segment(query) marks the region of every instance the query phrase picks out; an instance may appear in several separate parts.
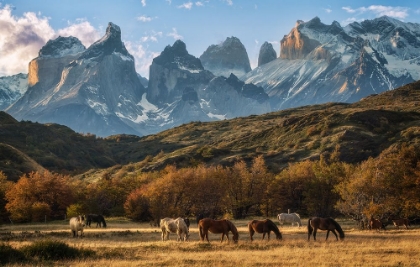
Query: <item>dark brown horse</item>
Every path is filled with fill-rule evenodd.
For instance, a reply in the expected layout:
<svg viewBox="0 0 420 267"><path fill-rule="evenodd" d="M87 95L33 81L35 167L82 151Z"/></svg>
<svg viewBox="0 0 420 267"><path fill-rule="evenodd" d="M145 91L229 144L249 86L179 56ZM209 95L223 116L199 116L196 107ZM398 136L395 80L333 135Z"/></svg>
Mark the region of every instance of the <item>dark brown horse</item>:
<svg viewBox="0 0 420 267"><path fill-rule="evenodd" d="M270 232L273 231L276 235L276 239L281 240L282 236L277 226L274 222L269 219L264 219L266 220L253 220L248 223L248 227L251 241L253 241L253 236L255 232L260 233L264 234L263 235L262 239L264 240L265 234L267 234L268 238L269 241L270 237Z"/></svg>
<svg viewBox="0 0 420 267"><path fill-rule="evenodd" d="M229 241L229 237L228 232L232 232L233 236L233 240L235 243L237 242L239 237L237 229L234 224L230 221L225 219L219 220L215 220L208 218L203 218L198 222L199 233L201 241L204 241L204 237L209 243L208 235L208 231L215 234L221 233L222 234L221 238L221 242L223 241L225 234L226 236L228 241Z"/></svg>
<svg viewBox="0 0 420 267"><path fill-rule="evenodd" d="M345 236L343 231L341 227L335 220L331 218L327 218L313 217L308 220L308 242L310 239L310 237L313 232L313 237L315 241L316 239L316 234L318 229L327 231L326 238L327 241L329 234L330 230L335 236L338 241L338 237L336 231L337 230L339 234L340 240L344 239Z"/></svg>

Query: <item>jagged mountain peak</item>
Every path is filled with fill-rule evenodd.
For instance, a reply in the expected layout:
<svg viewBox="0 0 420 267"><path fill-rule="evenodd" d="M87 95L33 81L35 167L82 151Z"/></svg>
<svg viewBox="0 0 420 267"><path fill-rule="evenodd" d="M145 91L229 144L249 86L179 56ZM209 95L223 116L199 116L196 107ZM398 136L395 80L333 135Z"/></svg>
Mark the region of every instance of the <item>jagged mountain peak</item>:
<svg viewBox="0 0 420 267"><path fill-rule="evenodd" d="M250 71L251 71L251 68L248 55L246 50L244 46L238 38L233 36L231 37L227 37L223 43L215 45L210 45L206 50L200 57L200 59L205 69L210 71L217 76L221 76L228 77L232 72L237 76L241 76Z"/></svg>
<svg viewBox="0 0 420 267"><path fill-rule="evenodd" d="M53 40L49 40L40 50L39 53L39 57L61 57L66 55L75 54L82 52L86 49L85 47L78 38L70 36L68 37L62 37L60 36Z"/></svg>
<svg viewBox="0 0 420 267"><path fill-rule="evenodd" d="M127 50L124 44L121 39L121 31L120 27L113 23L109 22L105 35L99 40L93 43L83 54L79 59L86 59L91 58L108 55L114 53L118 53L131 59L134 60L134 58Z"/></svg>
<svg viewBox="0 0 420 267"><path fill-rule="evenodd" d="M190 71L200 71L204 70L200 60L192 55L189 54L186 48L186 44L180 40L176 40L172 46L168 45L164 49L159 56L153 59L153 64L157 64L163 66L167 66L172 65L172 68L176 68L183 69Z"/></svg>
<svg viewBox="0 0 420 267"><path fill-rule="evenodd" d="M260 49L259 53L258 62L258 66L260 66L269 62L276 59L277 58L277 54L275 50L274 49L272 44L267 42L264 42Z"/></svg>

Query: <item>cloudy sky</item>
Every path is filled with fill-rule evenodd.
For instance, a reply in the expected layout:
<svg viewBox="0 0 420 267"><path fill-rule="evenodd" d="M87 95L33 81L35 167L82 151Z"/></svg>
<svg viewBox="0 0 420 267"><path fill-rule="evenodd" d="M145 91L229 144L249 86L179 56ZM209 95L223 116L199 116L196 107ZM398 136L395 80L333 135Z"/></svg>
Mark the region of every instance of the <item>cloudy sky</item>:
<svg viewBox="0 0 420 267"><path fill-rule="evenodd" d="M172 45L178 38L184 41L190 54L199 57L210 45L222 43L227 37L236 36L246 47L253 69L256 65L260 47L266 41L271 42L278 53L281 38L290 32L297 20L307 21L317 16L326 24L330 24L335 20L343 26L354 21L360 21L387 15L406 22L420 23L420 1L406 0L393 1L389 0L353 0L349 1L335 0L212 0L58 0L0 0L0 76L13 75L21 72L26 73L29 61L36 57L40 48L49 40L61 36L76 36L87 47L104 35L109 21L121 27L123 41L129 51L135 58L137 72L148 79L150 62L168 45Z"/></svg>

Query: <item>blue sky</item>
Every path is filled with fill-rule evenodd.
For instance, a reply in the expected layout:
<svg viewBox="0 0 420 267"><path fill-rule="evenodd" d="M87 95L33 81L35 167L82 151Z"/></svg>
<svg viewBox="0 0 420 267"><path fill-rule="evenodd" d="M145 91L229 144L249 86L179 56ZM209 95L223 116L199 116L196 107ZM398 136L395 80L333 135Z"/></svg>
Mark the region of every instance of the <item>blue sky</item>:
<svg viewBox="0 0 420 267"><path fill-rule="evenodd" d="M249 56L252 68L256 67L260 47L266 41L271 42L278 54L281 39L290 32L297 20L307 21L317 16L326 24L330 24L335 20L344 26L351 22L374 18L387 15L406 22L420 23L420 1L407 0L393 1L373 1L369 0L335 1L302 0L298 1L278 0L126 0L115 1L101 0L0 0L0 76L11 75L21 72L26 73L29 61L36 57L40 48L49 40L60 36L74 36L79 38L86 47L104 35L108 22L116 23L122 29L122 39L130 53L136 58L136 71L146 78L152 60L168 45L172 45L178 38L184 41L190 54L199 57L210 45L222 43L227 37L235 36L239 38L246 48Z"/></svg>

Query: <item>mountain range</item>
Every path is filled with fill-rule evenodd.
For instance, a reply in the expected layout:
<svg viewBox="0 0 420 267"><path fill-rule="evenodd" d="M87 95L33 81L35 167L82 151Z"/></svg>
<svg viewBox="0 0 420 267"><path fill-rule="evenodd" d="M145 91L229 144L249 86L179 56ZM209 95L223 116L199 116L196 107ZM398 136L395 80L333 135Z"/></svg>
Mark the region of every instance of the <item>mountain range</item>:
<svg viewBox="0 0 420 267"><path fill-rule="evenodd" d="M0 106L18 120L29 120L43 123L52 122L65 125L78 132L106 136L120 134L149 135L193 121L212 121L261 114L293 107L331 102L354 102L370 95L380 93L420 79L420 24L402 22L385 16L372 20L366 20L360 23L355 22L343 27L337 22L325 26L317 16L308 22L298 21L293 29L281 41L280 54L278 58L271 44L265 43L261 47L258 67L251 70L246 50L237 37L228 37L223 43L211 46L198 58L189 54L185 43L179 40L168 46L152 62L148 82L137 74L134 67L134 58L130 55L121 39L121 28L109 22L105 35L86 49L76 37L60 37L50 41L39 51L39 55L29 63L28 86L25 93L16 85L22 78L10 77L5 87L0 81Z"/></svg>

